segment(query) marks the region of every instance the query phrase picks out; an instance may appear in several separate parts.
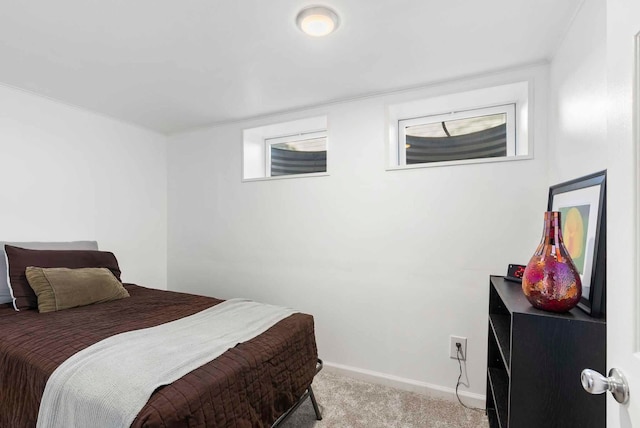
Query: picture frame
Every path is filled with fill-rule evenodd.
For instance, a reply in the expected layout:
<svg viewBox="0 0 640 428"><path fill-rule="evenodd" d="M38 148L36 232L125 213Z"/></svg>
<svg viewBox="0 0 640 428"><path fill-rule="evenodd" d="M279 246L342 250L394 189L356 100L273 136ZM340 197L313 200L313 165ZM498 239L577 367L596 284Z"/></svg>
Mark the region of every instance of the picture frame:
<svg viewBox="0 0 640 428"><path fill-rule="evenodd" d="M606 170L582 177L551 186L549 190L548 211L557 211L561 212L563 240L579 272L582 283L582 297L577 307L594 317L601 317L605 316L606 292Z"/></svg>

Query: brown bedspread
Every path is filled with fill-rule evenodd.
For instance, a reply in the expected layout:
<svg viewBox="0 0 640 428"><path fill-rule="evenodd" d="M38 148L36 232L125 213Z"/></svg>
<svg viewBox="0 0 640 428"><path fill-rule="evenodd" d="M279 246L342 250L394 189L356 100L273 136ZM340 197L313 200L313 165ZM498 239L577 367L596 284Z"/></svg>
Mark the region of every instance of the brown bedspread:
<svg viewBox="0 0 640 428"><path fill-rule="evenodd" d="M261 335L232 349L173 383L155 391L134 422L132 427L258 427L269 426L301 396L314 378L317 353L312 316L304 314L294 314L278 323ZM17 312L0 304L0 427L35 427L40 401L48 378L61 363L76 352L105 338L122 332L154 326L190 315L221 302L213 298L149 289L129 284L124 284L132 297L117 301L43 314L33 310Z"/></svg>

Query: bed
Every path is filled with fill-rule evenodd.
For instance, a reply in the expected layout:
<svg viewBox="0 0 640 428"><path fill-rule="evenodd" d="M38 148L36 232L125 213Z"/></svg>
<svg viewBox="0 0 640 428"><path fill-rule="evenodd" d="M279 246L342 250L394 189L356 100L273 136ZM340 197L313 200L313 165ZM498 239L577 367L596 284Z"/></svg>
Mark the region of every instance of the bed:
<svg viewBox="0 0 640 428"><path fill-rule="evenodd" d="M309 394L317 411L311 384L314 376L321 367L317 356L313 316L295 312L258 336L236 346L172 383L157 389L135 418L132 427L266 427L281 423ZM41 398L49 377L69 356L106 338L120 333L155 326L188 316L221 303L219 299L123 284L130 297L118 300L46 313L30 310L15 311L11 304L0 305L0 427L32 427L36 425Z"/></svg>

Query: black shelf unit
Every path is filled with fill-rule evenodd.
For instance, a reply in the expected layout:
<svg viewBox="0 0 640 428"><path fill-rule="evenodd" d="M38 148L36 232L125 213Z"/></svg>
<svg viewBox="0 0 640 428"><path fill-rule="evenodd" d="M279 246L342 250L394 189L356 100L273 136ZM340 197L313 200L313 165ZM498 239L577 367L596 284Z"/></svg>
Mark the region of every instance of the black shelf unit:
<svg viewBox="0 0 640 428"><path fill-rule="evenodd" d="M606 322L602 319L593 318L576 308L565 314L558 314L539 310L532 307L523 294L520 284L507 281L498 276L490 276L486 410L491 428L601 428L606 426L606 399L604 395L590 395L583 390L580 381L580 373L586 367L605 373L606 363Z"/></svg>

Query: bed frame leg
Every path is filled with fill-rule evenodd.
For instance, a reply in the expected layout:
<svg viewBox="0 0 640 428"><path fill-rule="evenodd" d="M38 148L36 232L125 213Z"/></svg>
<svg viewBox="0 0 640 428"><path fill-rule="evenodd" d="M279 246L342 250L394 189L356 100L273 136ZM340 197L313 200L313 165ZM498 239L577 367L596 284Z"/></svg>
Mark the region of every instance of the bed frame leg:
<svg viewBox="0 0 640 428"><path fill-rule="evenodd" d="M307 398L310 398L311 402L313 406L316 417L318 421L322 420L322 415L320 409L318 405L311 385L310 384L305 392L295 404L277 419L273 424L271 428L276 428L286 421ZM323 367L323 363L321 359L317 359L316 368L316 374L321 371Z"/></svg>
<svg viewBox="0 0 640 428"><path fill-rule="evenodd" d="M309 393L309 396L314 409L316 415L316 419L319 421L322 420L322 415L318 405L314 394L311 385L310 385L308 389Z"/></svg>

